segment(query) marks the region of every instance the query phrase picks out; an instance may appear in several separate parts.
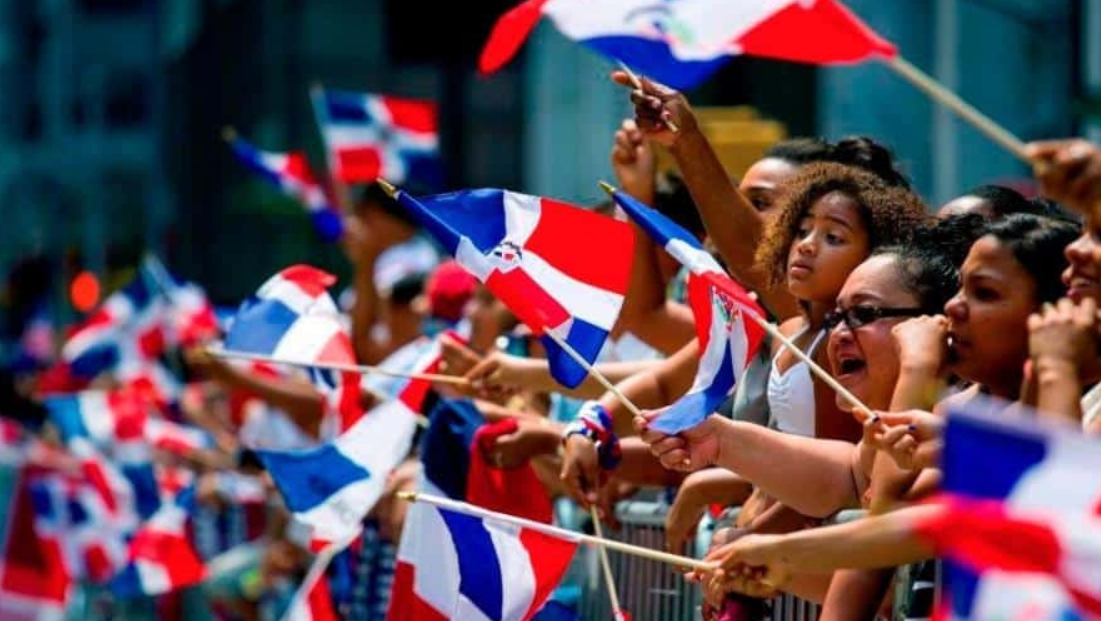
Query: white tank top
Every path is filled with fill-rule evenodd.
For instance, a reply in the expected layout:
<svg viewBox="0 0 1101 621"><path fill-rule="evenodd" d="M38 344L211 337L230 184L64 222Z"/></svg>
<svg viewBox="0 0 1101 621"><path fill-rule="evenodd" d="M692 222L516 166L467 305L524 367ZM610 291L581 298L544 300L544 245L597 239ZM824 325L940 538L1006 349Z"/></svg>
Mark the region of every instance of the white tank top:
<svg viewBox="0 0 1101 621"><path fill-rule="evenodd" d="M770 413L775 425L780 431L814 438L816 406L813 379L809 369L804 361L798 360L782 374L777 365L779 351L773 359L768 381L767 392ZM816 336L805 353L811 357L827 333L824 329Z"/></svg>

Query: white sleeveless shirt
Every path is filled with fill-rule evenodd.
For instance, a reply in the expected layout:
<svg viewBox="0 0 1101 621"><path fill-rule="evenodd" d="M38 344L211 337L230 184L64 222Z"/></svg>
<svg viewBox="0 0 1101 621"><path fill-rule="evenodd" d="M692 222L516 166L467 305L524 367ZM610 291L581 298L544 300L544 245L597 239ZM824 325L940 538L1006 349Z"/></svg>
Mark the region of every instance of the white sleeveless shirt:
<svg viewBox="0 0 1101 621"><path fill-rule="evenodd" d="M779 371L778 364L779 352L773 359L767 386L767 396L771 416L777 429L783 432L810 437L815 437L815 422L816 406L813 379L807 364L799 360L784 372ZM805 354L812 356L828 332L823 329L814 339Z"/></svg>

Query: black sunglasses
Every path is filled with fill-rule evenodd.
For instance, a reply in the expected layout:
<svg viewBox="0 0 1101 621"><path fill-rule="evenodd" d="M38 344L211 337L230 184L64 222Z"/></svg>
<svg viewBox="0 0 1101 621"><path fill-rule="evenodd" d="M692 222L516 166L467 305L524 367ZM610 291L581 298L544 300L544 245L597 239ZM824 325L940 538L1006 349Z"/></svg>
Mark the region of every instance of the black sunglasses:
<svg viewBox="0 0 1101 621"><path fill-rule="evenodd" d="M925 314L925 310L920 308L882 308L871 306L860 305L845 309L839 308L825 315L825 324L828 329L832 329L843 322L851 329L856 329L882 319L897 317L915 317Z"/></svg>

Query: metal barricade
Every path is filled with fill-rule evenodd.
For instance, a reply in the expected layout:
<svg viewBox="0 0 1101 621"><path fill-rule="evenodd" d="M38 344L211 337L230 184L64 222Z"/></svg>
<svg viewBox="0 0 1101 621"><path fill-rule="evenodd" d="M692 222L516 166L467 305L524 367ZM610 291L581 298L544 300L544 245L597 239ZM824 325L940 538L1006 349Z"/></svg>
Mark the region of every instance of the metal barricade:
<svg viewBox="0 0 1101 621"><path fill-rule="evenodd" d="M699 619L700 591L698 585L686 582L680 574L664 563L609 551L609 559L622 607L629 612L634 621L658 620L665 621L691 621ZM618 532L606 528L605 537L653 549L664 549L664 522L668 507L665 503L648 501L624 501L617 506L616 513L623 526ZM612 619L611 607L601 571L599 553L596 549L585 547L583 551L586 569L579 608L582 618L591 621ZM686 552L690 555L699 556L703 550L693 549Z"/></svg>
<svg viewBox="0 0 1101 621"><path fill-rule="evenodd" d="M681 575L665 564L609 550L609 558L621 605L631 614L633 621L695 621L701 619L700 608L702 597L699 586L685 581ZM664 521L669 508L666 502L646 500L629 500L619 503L615 511L622 527L619 531L605 530L605 537L653 549L664 549ZM613 619L607 589L603 581L598 550L586 546L581 550L579 562L583 567L579 612L582 618L591 621ZM820 607L812 602L785 594L772 600L769 621L817 621ZM706 516L701 524L698 535L685 554L698 558L704 556L714 529L730 524L727 520L716 523ZM865 514L861 511L844 511L830 523L850 521Z"/></svg>

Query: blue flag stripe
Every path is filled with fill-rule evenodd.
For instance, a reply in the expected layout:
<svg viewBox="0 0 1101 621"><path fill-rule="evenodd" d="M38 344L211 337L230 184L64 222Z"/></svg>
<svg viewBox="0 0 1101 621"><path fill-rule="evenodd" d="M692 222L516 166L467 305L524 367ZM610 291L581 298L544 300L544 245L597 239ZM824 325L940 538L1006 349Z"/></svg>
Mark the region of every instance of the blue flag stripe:
<svg viewBox="0 0 1101 621"><path fill-rule="evenodd" d="M490 535L481 519L467 515L445 510L439 511L449 530L457 552L460 572L460 580L459 591L490 619L501 619L503 607L503 577L497 554Z"/></svg>

